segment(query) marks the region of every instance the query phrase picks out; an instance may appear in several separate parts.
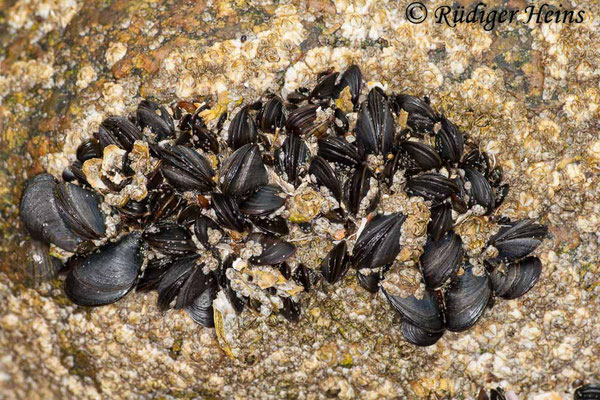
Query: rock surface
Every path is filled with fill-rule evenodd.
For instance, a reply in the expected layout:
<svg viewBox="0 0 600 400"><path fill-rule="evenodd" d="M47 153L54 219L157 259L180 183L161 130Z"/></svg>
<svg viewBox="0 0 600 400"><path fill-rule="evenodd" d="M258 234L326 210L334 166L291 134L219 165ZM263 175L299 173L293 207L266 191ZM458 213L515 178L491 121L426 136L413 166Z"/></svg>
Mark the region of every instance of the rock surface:
<svg viewBox="0 0 600 400"><path fill-rule="evenodd" d="M153 396L171 398L428 398L474 398L479 388L501 386L525 398L564 398L583 382L600 381L600 338L598 334L600 298L600 73L600 7L593 1L578 2L577 9L586 11L583 24L504 23L487 32L480 24L463 24L452 28L434 24L431 16L420 26L405 20L407 1L341 0L278 1L242 0L147 2L132 1L0 0L0 233L2 237L0 272L0 398L136 398ZM430 96L432 102L498 159L512 190L501 212L512 218L536 217L549 226L552 236L537 252L545 267L539 285L519 300L498 302L476 327L463 334L448 333L434 346L422 350L403 342L398 323L381 295L371 295L359 288L353 276L329 292L312 296L299 323L291 324L278 317L261 318L245 313L234 336L239 356L232 360L219 348L214 331L195 326L183 312L158 312L154 294L133 294L115 305L94 309L77 308L64 297L59 280L34 286L27 277L26 239L17 220L17 205L24 179L46 169L57 175L73 158L77 145L94 131L105 116L133 111L141 97L153 97L163 103L209 96L240 96L250 101L267 91L284 92L313 83L314 75L331 67L341 70L352 62L360 65L369 84L379 83L390 90ZM490 1L488 7L525 9L523 0ZM430 13L443 2L426 3Z"/></svg>

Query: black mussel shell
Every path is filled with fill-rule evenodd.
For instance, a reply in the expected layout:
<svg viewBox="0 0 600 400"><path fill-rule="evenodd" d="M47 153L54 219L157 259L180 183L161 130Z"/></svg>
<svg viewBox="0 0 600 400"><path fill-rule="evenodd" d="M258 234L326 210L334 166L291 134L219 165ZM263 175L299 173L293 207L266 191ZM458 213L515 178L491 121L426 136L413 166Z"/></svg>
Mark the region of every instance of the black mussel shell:
<svg viewBox="0 0 600 400"><path fill-rule="evenodd" d="M464 156L462 162L463 166L467 166L477 170L479 172L487 178L490 171L490 160L488 154L477 149L474 149Z"/></svg>
<svg viewBox="0 0 600 400"><path fill-rule="evenodd" d="M55 179L52 175L44 173L36 176L28 181L25 186L20 203L20 213L21 219L29 233L33 237L42 241L51 243L67 251L74 252L84 240L72 232L61 216L54 193L57 183Z"/></svg>
<svg viewBox="0 0 600 400"><path fill-rule="evenodd" d="M435 123L439 121L439 116L430 105L428 99L423 99L409 95L402 94L395 97L394 102L397 108L397 114L401 108L408 113L407 125L415 131L421 133L432 132L434 127Z"/></svg>
<svg viewBox="0 0 600 400"><path fill-rule="evenodd" d="M103 154L102 153L102 149L100 145L99 141L94 138L89 138L91 139L86 140L79 145L76 152L76 156L78 161L82 163L90 159L95 158L102 158Z"/></svg>
<svg viewBox="0 0 600 400"><path fill-rule="evenodd" d="M330 284L334 284L342 279L346 274L350 266L350 261L348 253L346 241L342 240L326 255L321 264L321 272L325 280Z"/></svg>
<svg viewBox="0 0 600 400"><path fill-rule="evenodd" d="M275 265L280 264L296 253L296 247L290 243L280 240L275 237L258 233L253 233L248 236L248 240L261 244L262 248L262 251L260 255L250 257L249 262L256 265Z"/></svg>
<svg viewBox="0 0 600 400"><path fill-rule="evenodd" d="M444 160L452 163L456 163L460 161L464 150L464 141L462 133L458 129L456 125L455 125L444 117L441 118L441 129L436 133L435 137L436 147L440 155Z"/></svg>
<svg viewBox="0 0 600 400"><path fill-rule="evenodd" d="M253 218L252 221L253 224L262 231L270 234L282 236L289 234L289 228L287 224L287 220L281 216L276 216L274 217L263 217Z"/></svg>
<svg viewBox="0 0 600 400"><path fill-rule="evenodd" d="M456 274L462 262L464 254L462 247L462 241L459 235L451 231L443 236L440 240L429 240L425 246L424 251L420 258L420 262L423 275L426 286L430 288L439 288L450 278Z"/></svg>
<svg viewBox="0 0 600 400"><path fill-rule="evenodd" d="M492 187L498 187L500 184L502 180L503 173L502 172L502 168L499 166L497 166L491 170L486 176L489 182Z"/></svg>
<svg viewBox="0 0 600 400"><path fill-rule="evenodd" d="M406 218L404 215L399 212L387 215L378 214L369 222L365 226L355 244L352 257L352 264L356 269L381 267L391 263L399 253L401 248L400 243L401 227Z"/></svg>
<svg viewBox="0 0 600 400"><path fill-rule="evenodd" d="M250 116L248 107L243 107L234 117L229 125L227 141L228 146L234 150L235 150L247 144L255 142L258 135L258 130L253 118Z"/></svg>
<svg viewBox="0 0 600 400"><path fill-rule="evenodd" d="M162 311L170 308L173 302L178 296L183 286L197 269L202 269L202 265L197 265L199 255L193 255L176 260L161 278L157 288L158 294L157 304Z"/></svg>
<svg viewBox="0 0 600 400"><path fill-rule="evenodd" d="M217 295L218 287L214 284L210 284L192 303L185 308L185 310L188 314L195 322L204 327L210 328L214 327L214 312L212 304Z"/></svg>
<svg viewBox="0 0 600 400"><path fill-rule="evenodd" d="M143 261L143 257L140 252L142 243L139 233L135 232L124 237L117 242L106 244L95 252L85 257L75 257L69 260L70 271L65 282L65 291L67 296L76 304L83 306L98 306L113 303L125 296L135 285Z"/></svg>
<svg viewBox="0 0 600 400"><path fill-rule="evenodd" d="M292 111L288 116L286 123L286 129L288 134L295 133L305 137L308 137L312 135L319 137L325 134L326 130L326 121L316 122L319 105L309 104L308 105L302 106Z"/></svg>
<svg viewBox="0 0 600 400"><path fill-rule="evenodd" d="M408 193L413 196L421 196L428 200L442 201L450 196L459 192L459 187L455 182L437 173L425 173L423 174L409 178L407 182Z"/></svg>
<svg viewBox="0 0 600 400"><path fill-rule="evenodd" d="M169 147L162 150L162 163L160 170L167 181L176 188L182 190L197 190L204 193L211 191L215 185L213 178L215 174L210 164L206 158L193 149L184 146L178 145L177 146Z"/></svg>
<svg viewBox="0 0 600 400"><path fill-rule="evenodd" d="M178 194L175 191L171 186L166 185L162 185L155 190L151 191L148 197L148 206L149 214L148 219L153 222L161 221L178 212L184 203L182 197Z"/></svg>
<svg viewBox="0 0 600 400"><path fill-rule="evenodd" d="M136 140L143 140L143 135L139 128L129 120L122 117L112 116L105 119L101 124L97 134L97 138L102 149L111 144L117 145L127 151L131 151Z"/></svg>
<svg viewBox="0 0 600 400"><path fill-rule="evenodd" d="M320 156L315 156L312 160L309 169L310 174L316 181L317 185L326 187L332 194L336 200L340 201L342 196L342 191L340 183L334 170L326 160Z"/></svg>
<svg viewBox="0 0 600 400"><path fill-rule="evenodd" d="M284 105L282 99L278 96L272 96L265 104L257 116L257 121L262 131L268 133L275 133L276 129L281 128L285 125L286 118L284 111Z"/></svg>
<svg viewBox="0 0 600 400"><path fill-rule="evenodd" d="M483 174L476 170L475 169L466 167L464 168L466 180L470 183L470 187L467 191L470 195L472 203L479 205L486 209L488 214L494 210L495 202L493 189Z"/></svg>
<svg viewBox="0 0 600 400"><path fill-rule="evenodd" d="M308 159L310 153L308 148L303 139L297 133L290 133L284 141L280 149L276 153L276 161L279 168L285 175L286 180L295 186L300 185L301 176L305 169L305 165Z"/></svg>
<svg viewBox="0 0 600 400"><path fill-rule="evenodd" d="M365 103L362 104L358 117L355 130L357 141L364 149L366 153L379 154L386 155L391 152L394 143L395 129L394 118L386 96L380 88L376 87L371 90Z"/></svg>
<svg viewBox="0 0 600 400"><path fill-rule="evenodd" d="M410 343L417 346L423 347L430 346L434 344L443 336L444 332L443 330L439 332L431 333L424 330L414 325L407 321L402 321L401 329L403 337Z"/></svg>
<svg viewBox="0 0 600 400"><path fill-rule="evenodd" d="M86 240L94 240L99 239L104 235L106 228L103 215L100 209L100 200L95 193L76 185L69 183L59 183L54 190L54 196L60 214L65 222L74 233Z"/></svg>
<svg viewBox="0 0 600 400"><path fill-rule="evenodd" d="M547 235L548 232L546 227L528 219L517 221L501 227L499 231L489 239L488 244L494 246L499 251L498 259L515 260L527 256L536 249Z"/></svg>
<svg viewBox="0 0 600 400"><path fill-rule="evenodd" d="M168 255L179 256L189 254L194 252L197 250L191 238L191 235L189 231L183 227L173 223L163 223L151 227L144 232L143 235L144 240L153 248L163 254Z"/></svg>
<svg viewBox="0 0 600 400"><path fill-rule="evenodd" d="M213 193L211 203L218 223L225 228L239 232L243 232L246 228L246 221L242 213L239 208L238 203L232 197L218 193Z"/></svg>
<svg viewBox="0 0 600 400"><path fill-rule="evenodd" d="M190 204L184 208L178 213L177 218L177 223L180 225L189 226L195 223L197 218L203 213L201 207L195 204Z"/></svg>
<svg viewBox="0 0 600 400"><path fill-rule="evenodd" d="M157 289L162 278L171 267L173 263L172 257L163 257L161 258L154 258L148 262L148 264L144 270L142 275L139 279L136 286L136 291L141 292L148 292Z"/></svg>
<svg viewBox="0 0 600 400"><path fill-rule="evenodd" d="M491 298L492 292L490 281L487 275L477 276L473 274L473 267L465 265L463 265L463 273L456 276L444 293L445 305L445 312L447 329L454 332L459 332L467 330L476 323L483 313Z"/></svg>
<svg viewBox="0 0 600 400"><path fill-rule="evenodd" d="M363 202L370 190L375 190L377 192L370 202L365 205L365 210L368 212L374 208L378 202L379 198L379 188L377 187L371 188L371 179L375 179L375 175L371 171L366 165L361 165L348 179L344 185L344 199L349 211L353 214L357 214L360 210Z"/></svg>
<svg viewBox="0 0 600 400"><path fill-rule="evenodd" d="M345 113L340 109L336 108L334 112L334 116L333 127L336 134L342 136L348 132L349 128L349 122L347 118Z"/></svg>
<svg viewBox="0 0 600 400"><path fill-rule="evenodd" d="M413 162L420 170L425 171L440 167L442 163L442 161L435 149L427 144L415 141L403 141L399 144L403 151L405 151Z"/></svg>
<svg viewBox="0 0 600 400"><path fill-rule="evenodd" d="M204 215L198 215L194 223L194 233L199 241L203 245L206 250L212 247L210 240L211 230L220 232L221 238L224 234L218 224L214 221L208 217Z"/></svg>
<svg viewBox="0 0 600 400"><path fill-rule="evenodd" d="M360 154L358 149L355 145L350 143L343 137L328 136L318 141L318 155L322 157L327 161L351 167L359 166L363 158Z"/></svg>
<svg viewBox="0 0 600 400"><path fill-rule="evenodd" d="M421 299L416 298L413 294L407 297L403 297L392 295L383 289L385 295L392 308L400 314L403 320L407 321L411 324L429 333L437 333L444 330L444 325L443 310L437 295L433 290L426 289Z"/></svg>
<svg viewBox="0 0 600 400"><path fill-rule="evenodd" d="M286 200L281 189L275 185L265 185L258 190L247 199L241 203L240 208L241 212L247 215L254 216L262 216L270 214L284 205Z"/></svg>
<svg viewBox="0 0 600 400"><path fill-rule="evenodd" d="M89 186L85 175L82 170L82 163L78 161L74 161L70 166L68 166L64 169L62 173L62 177L63 181L68 182L72 182L76 181L83 185Z"/></svg>
<svg viewBox="0 0 600 400"><path fill-rule="evenodd" d="M210 287L217 287L217 278L216 274L212 272L206 273L203 270L203 264L197 264L187 280L183 284L177 295L177 299L174 306L175 309L179 309L186 308L192 305L199 296ZM169 274L167 273L165 277Z"/></svg>
<svg viewBox="0 0 600 400"><path fill-rule="evenodd" d="M527 257L519 261L504 266L501 264L497 266L489 274L493 290L495 295L507 299L515 299L527 293L537 282L541 274L542 268L542 262L536 257Z"/></svg>
<svg viewBox="0 0 600 400"><path fill-rule="evenodd" d="M300 285L304 288L304 292L309 292L313 286L317 283L319 278L317 274L313 270L306 267L303 263L299 263L295 269L292 274L292 278L296 283Z"/></svg>
<svg viewBox="0 0 600 400"><path fill-rule="evenodd" d="M160 106L154 102L147 100L143 100L139 105L136 112L136 119L138 124L142 130L147 127L156 135L156 141L160 141L174 137L175 131L174 123L172 117L164 107Z"/></svg>
<svg viewBox="0 0 600 400"><path fill-rule="evenodd" d="M333 72L322 77L315 86L311 92L310 99L325 100L330 99L336 95L336 81L338 76L338 72Z"/></svg>
<svg viewBox="0 0 600 400"><path fill-rule="evenodd" d="M495 388L497 389L490 389L490 391L489 395L487 394L483 388L481 388L479 393L477 397L477 400L506 400L506 398L504 394L504 390L500 387Z"/></svg>
<svg viewBox="0 0 600 400"><path fill-rule="evenodd" d="M352 65L345 70L340 79L338 86L338 94L346 87L350 88L351 99L356 109L358 105L360 95L362 87L362 73L360 69L357 65Z"/></svg>
<svg viewBox="0 0 600 400"><path fill-rule="evenodd" d="M194 143L200 148L205 151L211 152L215 154L219 154L219 144L217 139L213 133L204 125L201 119L195 119L192 126L192 132Z"/></svg>
<svg viewBox="0 0 600 400"><path fill-rule="evenodd" d="M268 184L268 174L263 162L259 147L255 144L246 144L235 151L224 163L219 173L219 182L221 189L224 194L240 197L244 197L250 195L260 187Z"/></svg>
<svg viewBox="0 0 600 400"><path fill-rule="evenodd" d="M381 280L381 274L378 272L367 272L363 274L357 269L357 278L360 285L362 287L366 290L372 293L377 293L379 289L379 285Z"/></svg>
<svg viewBox="0 0 600 400"><path fill-rule="evenodd" d="M452 212L452 207L450 203L445 202L432 207L431 206L430 213L430 221L427 229L428 233L433 240L440 240L443 235L447 232L451 230L453 225Z"/></svg>
<svg viewBox="0 0 600 400"><path fill-rule="evenodd" d="M596 400L600 399L600 386L592 384L587 384L582 386L575 390L574 396L574 400Z"/></svg>
<svg viewBox="0 0 600 400"><path fill-rule="evenodd" d="M283 307L280 311L283 316L288 320L292 322L296 322L299 321L301 312L301 306L299 302L295 301L289 297L282 297Z"/></svg>
<svg viewBox="0 0 600 400"><path fill-rule="evenodd" d="M504 184L499 186L496 188L495 201L494 199L495 207L496 209L502 205L509 191L509 184Z"/></svg>

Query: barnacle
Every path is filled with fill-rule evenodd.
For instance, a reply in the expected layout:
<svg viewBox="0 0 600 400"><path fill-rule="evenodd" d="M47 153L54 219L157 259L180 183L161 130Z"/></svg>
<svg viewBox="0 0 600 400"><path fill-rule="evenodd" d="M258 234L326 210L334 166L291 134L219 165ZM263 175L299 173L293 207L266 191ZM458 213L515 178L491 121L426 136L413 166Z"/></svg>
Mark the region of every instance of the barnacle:
<svg viewBox="0 0 600 400"><path fill-rule="evenodd" d="M138 291L158 290L158 307L186 310L194 321L204 326L217 326L219 340L228 353L227 328L246 307L265 315L279 313L293 322L299 319L303 297L311 294L320 275L324 285L339 284L353 268L359 284L371 292L381 291L401 318L401 329L407 341L420 346L435 344L445 330L462 331L476 324L494 296L510 299L523 295L539 280L542 262L531 254L547 235L547 228L531 220L514 221L494 216L508 194L508 185L502 183L502 169L455 125L431 106L429 100L404 94L387 94L377 85L364 94L362 73L356 65L341 74L329 70L319 75L314 89L299 88L284 99L272 94L246 105L224 93L212 106L205 102L179 102L168 107L143 99L134 115L106 117L95 136L78 146L77 160L62 173L62 183L46 173L33 178L24 189L20 210L25 227L38 242L37 251L48 253L47 243L72 253L66 263L65 294L78 305L93 306L114 303L136 287ZM307 265L298 260L306 255L300 247L315 242L328 253ZM60 269L46 256L38 275L52 275Z"/></svg>

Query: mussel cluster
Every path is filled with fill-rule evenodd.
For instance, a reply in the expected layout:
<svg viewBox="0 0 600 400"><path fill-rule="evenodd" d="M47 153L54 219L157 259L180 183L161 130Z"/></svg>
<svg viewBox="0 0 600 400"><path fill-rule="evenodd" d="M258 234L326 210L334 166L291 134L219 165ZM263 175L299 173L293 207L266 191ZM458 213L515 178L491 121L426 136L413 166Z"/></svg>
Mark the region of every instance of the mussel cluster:
<svg viewBox="0 0 600 400"><path fill-rule="evenodd" d="M78 147L75 161L64 170L60 181L48 174L37 175L26 184L20 207L21 217L30 235L43 244L36 246L39 263L56 265L56 259L47 256L48 244L63 251L66 295L77 305L96 306L113 303L132 291L157 291L159 308L185 309L198 324L211 327L226 309L240 313L246 307L266 315L277 312L291 320L299 319L302 297L321 280L321 285L336 284L353 268L360 285L373 293L381 291L400 316L403 335L411 343L423 346L434 344L446 330L463 331L474 325L494 297L513 299L527 293L542 273L540 259L530 255L547 235L547 228L530 220L513 221L492 215L501 205L508 191L499 166L455 125L433 109L428 100L404 94L388 95L377 85L364 94L362 73L356 65L339 74L331 70L320 74L314 89L300 88L283 98L273 93L250 105L181 101L167 108L143 99L135 113L127 117L110 116L101 123L98 131ZM459 228L474 220L486 226L489 238L478 249L465 251ZM299 257L295 243L308 242L328 243L324 256L312 265ZM422 208L422 233L415 226L413 209ZM401 257L404 248L418 249L417 257Z"/></svg>

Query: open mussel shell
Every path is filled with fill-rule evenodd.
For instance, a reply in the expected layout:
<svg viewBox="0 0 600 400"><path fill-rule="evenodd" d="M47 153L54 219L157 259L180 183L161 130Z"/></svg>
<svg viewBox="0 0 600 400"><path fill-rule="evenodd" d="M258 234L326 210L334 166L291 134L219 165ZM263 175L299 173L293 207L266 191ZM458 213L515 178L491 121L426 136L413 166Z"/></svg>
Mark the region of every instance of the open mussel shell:
<svg viewBox="0 0 600 400"><path fill-rule="evenodd" d="M112 116L107 118L102 122L96 135L102 149L109 145L113 144L127 151L131 151L136 140L143 140L143 135L139 128L125 117Z"/></svg>
<svg viewBox="0 0 600 400"><path fill-rule="evenodd" d="M236 200L229 196L218 193L213 193L211 203L218 223L225 228L228 229L239 232L243 232L246 228L246 221L240 209Z"/></svg>
<svg viewBox="0 0 600 400"><path fill-rule="evenodd" d="M413 295L407 297L403 297L390 294L383 287L382 290L393 309L399 313L403 320L429 333L436 333L444 330L444 324L443 309L437 295L434 291L427 289L423 292L422 298L418 298Z"/></svg>
<svg viewBox="0 0 600 400"><path fill-rule="evenodd" d="M434 148L425 143L414 141L402 141L400 144L400 148L408 155L415 166L422 171L427 171L441 166L442 162L441 158Z"/></svg>
<svg viewBox="0 0 600 400"><path fill-rule="evenodd" d="M326 255L321 264L321 272L325 280L330 284L334 284L342 279L346 274L350 266L350 265L346 241L342 240Z"/></svg>
<svg viewBox="0 0 600 400"><path fill-rule="evenodd" d="M370 199L370 203L364 205L365 210L368 212L372 211L378 202L380 194L377 186L371 188L371 180L376 177L366 165L361 165L347 180L344 185L344 200L349 210L353 214L357 214L360 210L364 199L366 198L370 191L376 191L376 194Z"/></svg>
<svg viewBox="0 0 600 400"><path fill-rule="evenodd" d="M61 216L54 194L54 190L57 185L55 178L49 174L44 173L36 176L27 182L23 192L20 204L20 216L27 230L31 236L39 240L53 244L63 249L74 253L83 241L82 238L73 233Z"/></svg>
<svg viewBox="0 0 600 400"><path fill-rule="evenodd" d="M488 214L494 210L495 206L495 195L491 186L483 174L472 168L466 167L464 170L466 179L470 184L470 189L467 191L470 195L472 203L480 205L486 210Z"/></svg>
<svg viewBox="0 0 600 400"><path fill-rule="evenodd" d="M429 104L428 99L423 99L409 95L403 94L395 97L394 101L398 114L401 109L408 113L407 125L416 132L421 133L427 133L432 132L435 124L439 120L439 116Z"/></svg>
<svg viewBox="0 0 600 400"><path fill-rule="evenodd" d="M99 239L105 234L106 228L103 215L100 209L100 200L97 194L81 187L70 183L60 183L55 186L54 194L59 213L65 222L73 232L82 238L88 240L94 240Z"/></svg>
<svg viewBox="0 0 600 400"><path fill-rule="evenodd" d="M464 150L464 140L462 134L455 125L444 117L441 118L441 129L436 133L435 138L436 149L444 160L452 163L456 163L460 161Z"/></svg>
<svg viewBox="0 0 600 400"><path fill-rule="evenodd" d="M463 266L463 273L456 276L444 292L446 324L448 330L455 332L465 331L474 325L482 315L488 304L492 295L492 290L490 281L487 275L478 276L473 273L473 267L467 264Z"/></svg>
<svg viewBox="0 0 600 400"><path fill-rule="evenodd" d="M434 344L443 336L444 332L443 330L434 333L428 332L405 320L401 323L401 331L404 338L410 343L417 346L423 347L430 346Z"/></svg>
<svg viewBox="0 0 600 400"><path fill-rule="evenodd" d="M160 168L162 174L169 183L179 190L197 190L205 193L211 191L215 185L213 178L215 174L210 164L206 158L193 149L180 145L176 145L162 150L162 164Z"/></svg>
<svg viewBox="0 0 600 400"><path fill-rule="evenodd" d="M453 226L452 211L452 207L450 203L445 202L432 207L431 206L430 213L430 221L427 228L428 233L433 240L440 240L443 235L447 232L451 230Z"/></svg>
<svg viewBox="0 0 600 400"><path fill-rule="evenodd" d="M277 265L282 263L296 253L296 247L290 243L268 235L257 233L253 233L248 236L248 240L258 243L262 246L262 250L261 254L250 257L249 262L256 265Z"/></svg>
<svg viewBox="0 0 600 400"><path fill-rule="evenodd" d="M413 196L421 196L427 200L442 201L450 196L459 192L459 187L454 181L437 173L422 173L424 174L409 178L407 184L408 193Z"/></svg>
<svg viewBox="0 0 600 400"><path fill-rule="evenodd" d="M450 278L456 274L462 262L464 254L461 237L453 232L448 232L439 240L429 240L425 246L424 251L420 258L420 263L425 283L428 288L439 288Z"/></svg>
<svg viewBox="0 0 600 400"><path fill-rule="evenodd" d="M247 215L254 216L262 216L270 214L284 205L286 200L285 196L280 188L275 185L265 185L259 189L241 204L240 207L241 212Z"/></svg>
<svg viewBox="0 0 600 400"><path fill-rule="evenodd" d="M143 239L153 248L163 254L168 255L179 256L189 254L194 252L197 250L195 245L192 240L190 232L183 227L173 223L162 223L151 227L143 233Z"/></svg>
<svg viewBox="0 0 600 400"><path fill-rule="evenodd" d="M277 128L282 128L285 124L286 119L284 111L284 105L282 99L278 96L273 96L268 100L260 111L257 117L257 121L262 131L268 133L274 133Z"/></svg>
<svg viewBox="0 0 600 400"><path fill-rule="evenodd" d="M371 90L365 103L362 104L358 117L355 130L357 140L364 149L366 153L373 154L381 154L386 155L391 152L394 143L395 129L394 120L390 106L386 97L381 88L376 87Z"/></svg>
<svg viewBox="0 0 600 400"><path fill-rule="evenodd" d="M515 260L527 256L539 246L548 233L547 227L528 219L513 222L501 227L499 231L489 239L488 244L494 246L498 251L497 259L510 260Z"/></svg>
<svg viewBox="0 0 600 400"><path fill-rule="evenodd" d="M142 241L139 232L133 232L113 243L109 243L99 248L96 252L84 257L73 257L69 262L70 271L65 282L65 291L68 297L76 304L84 306L98 306L113 303L125 296L135 285L143 260L141 253Z"/></svg>
<svg viewBox="0 0 600 400"><path fill-rule="evenodd" d="M268 184L268 176L267 171L264 165L259 147L255 144L246 144L235 151L224 163L219 173L219 182L221 189L224 194L240 197L244 197L250 195L260 187Z"/></svg>
<svg viewBox="0 0 600 400"><path fill-rule="evenodd" d="M489 274L493 290L495 295L507 299L515 299L527 293L538 281L542 270L542 262L536 257L527 257L519 261L511 263L505 266L501 264L495 266Z"/></svg>
<svg viewBox="0 0 600 400"><path fill-rule="evenodd" d="M309 169L309 174L316 180L317 185L326 187L332 194L336 200L340 201L342 196L342 191L340 183L334 170L325 159L320 156L315 156L312 160Z"/></svg>
<svg viewBox="0 0 600 400"><path fill-rule="evenodd" d="M136 119L139 126L143 129L147 127L150 131L156 135L156 141L159 142L166 139L174 137L175 132L175 128L173 120L171 116L168 112L165 107L160 106L154 102L147 100L143 100L139 105L136 111Z"/></svg>
<svg viewBox="0 0 600 400"><path fill-rule="evenodd" d="M381 267L391 263L396 257L400 251L400 247L401 226L407 217L398 212L389 215L379 214L366 224L355 244L352 257L352 265L357 269Z"/></svg>
<svg viewBox="0 0 600 400"><path fill-rule="evenodd" d="M252 119L249 113L249 107L247 106L241 109L233 118L229 126L227 139L227 143L229 147L235 150L247 144L255 142L258 135L258 130L253 118Z"/></svg>
<svg viewBox="0 0 600 400"><path fill-rule="evenodd" d="M285 175L284 176L286 180L295 186L299 185L301 176L305 169L305 165L308 159L310 153L306 144L299 134L294 133L290 133L284 141L280 149L276 153L276 161L279 168Z"/></svg>
<svg viewBox="0 0 600 400"><path fill-rule="evenodd" d="M362 73L360 69L357 65L352 65L345 70L340 79L338 86L338 93L342 91L345 87L349 87L352 101L355 108L358 106L359 99L362 87Z"/></svg>

